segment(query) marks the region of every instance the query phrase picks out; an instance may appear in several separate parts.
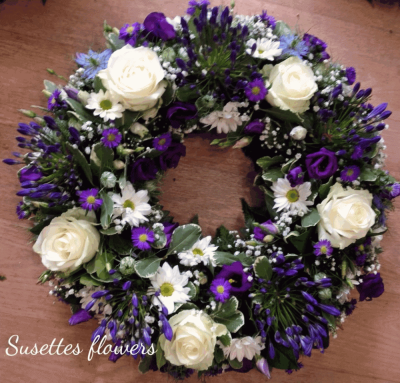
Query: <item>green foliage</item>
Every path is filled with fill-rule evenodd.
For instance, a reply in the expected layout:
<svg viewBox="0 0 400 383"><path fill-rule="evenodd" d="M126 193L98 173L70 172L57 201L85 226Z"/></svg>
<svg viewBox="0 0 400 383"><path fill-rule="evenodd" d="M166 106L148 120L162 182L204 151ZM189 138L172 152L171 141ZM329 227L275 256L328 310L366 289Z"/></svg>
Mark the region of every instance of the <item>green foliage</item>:
<svg viewBox="0 0 400 383"><path fill-rule="evenodd" d="M157 257L150 257L148 258L142 259L138 261L135 265L135 268L136 272L140 277L145 278L149 278L156 274L157 271L160 265L162 259Z"/></svg>
<svg viewBox="0 0 400 383"><path fill-rule="evenodd" d="M254 271L257 277L260 278L265 279L263 280L268 281L271 279L272 275L272 267L267 257L263 256L259 257L257 257L254 263Z"/></svg>
<svg viewBox="0 0 400 383"><path fill-rule="evenodd" d="M243 313L237 309L239 303L236 297L232 297L224 303L219 303L214 311L211 316L215 322L220 323L225 325L229 331L235 333L243 326L245 322Z"/></svg>
<svg viewBox="0 0 400 383"><path fill-rule="evenodd" d="M193 245L199 238L201 234L201 227L195 224L189 224L180 226L174 230L171 241L169 249L167 255L171 254L175 252L177 253L185 251L191 248Z"/></svg>
<svg viewBox="0 0 400 383"><path fill-rule="evenodd" d="M273 157L267 156L259 158L256 162L258 166L259 165L263 170L266 170L272 165L281 163L284 159L282 156L275 156Z"/></svg>
<svg viewBox="0 0 400 383"><path fill-rule="evenodd" d="M101 210L100 221L103 228L106 229L108 228L111 222L111 219L113 211L113 202L111 198L107 193L103 191L103 192L100 193L100 196L103 201L102 205L101 206Z"/></svg>
<svg viewBox="0 0 400 383"><path fill-rule="evenodd" d="M75 148L69 143L67 142L65 145L69 151L73 156L75 160L82 170L84 174L90 183L93 185L93 181L92 172L90 167L85 157L79 149Z"/></svg>
<svg viewBox="0 0 400 383"><path fill-rule="evenodd" d="M304 227L309 227L317 225L320 220L320 216L317 209L316 208L312 208L310 212L303 216L301 220L301 225Z"/></svg>

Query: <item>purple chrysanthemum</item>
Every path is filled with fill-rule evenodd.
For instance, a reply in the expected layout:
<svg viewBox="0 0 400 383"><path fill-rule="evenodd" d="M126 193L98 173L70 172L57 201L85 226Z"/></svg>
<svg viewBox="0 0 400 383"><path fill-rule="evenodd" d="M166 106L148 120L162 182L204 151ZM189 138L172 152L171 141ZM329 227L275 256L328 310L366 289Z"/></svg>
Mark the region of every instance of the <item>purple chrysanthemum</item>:
<svg viewBox="0 0 400 383"><path fill-rule="evenodd" d="M161 151L163 151L167 149L170 145L172 141L172 139L170 133L165 133L153 139L153 146L156 150Z"/></svg>
<svg viewBox="0 0 400 383"><path fill-rule="evenodd" d="M355 165L351 165L344 168L345 169L341 172L340 176L343 181L351 182L356 180L359 177L360 173L360 169L359 167Z"/></svg>
<svg viewBox="0 0 400 383"><path fill-rule="evenodd" d="M141 250L148 250L152 247L149 245L155 241L155 236L153 231L144 227L140 227L132 229L132 233L131 236L133 245Z"/></svg>
<svg viewBox="0 0 400 383"><path fill-rule="evenodd" d="M48 105L47 107L49 111L53 111L58 108L67 108L68 106L66 102L60 98L61 94L61 90L57 89L50 95L50 96L48 100Z"/></svg>
<svg viewBox="0 0 400 383"><path fill-rule="evenodd" d="M255 79L255 80L250 82L247 86L245 90L245 93L247 97L250 101L255 102L260 101L264 99L268 92L269 91L265 88L263 80L259 79Z"/></svg>
<svg viewBox="0 0 400 383"><path fill-rule="evenodd" d="M105 147L114 148L118 146L121 141L122 137L122 136L116 128L111 128L103 131L102 134L103 138L101 140Z"/></svg>
<svg viewBox="0 0 400 383"><path fill-rule="evenodd" d="M210 291L215 295L215 299L216 301L225 302L230 297L231 285L228 281L222 278L218 279L215 279L212 283L210 287Z"/></svg>
<svg viewBox="0 0 400 383"><path fill-rule="evenodd" d="M82 208L84 209L91 210L95 210L99 208L102 205L103 201L102 199L96 198L99 190L94 188L92 189L91 189L79 192L79 204L80 202Z"/></svg>
<svg viewBox="0 0 400 383"><path fill-rule="evenodd" d="M138 35L141 29L141 24L137 22L133 23L135 24L129 25L131 24L126 24L120 29L119 38L120 39L125 41L125 44L130 44L131 46L135 46L137 38Z"/></svg>
<svg viewBox="0 0 400 383"><path fill-rule="evenodd" d="M329 240L322 240L318 242L313 246L315 250L314 249L314 254L317 256L325 255L329 257L331 254L332 256L333 249Z"/></svg>

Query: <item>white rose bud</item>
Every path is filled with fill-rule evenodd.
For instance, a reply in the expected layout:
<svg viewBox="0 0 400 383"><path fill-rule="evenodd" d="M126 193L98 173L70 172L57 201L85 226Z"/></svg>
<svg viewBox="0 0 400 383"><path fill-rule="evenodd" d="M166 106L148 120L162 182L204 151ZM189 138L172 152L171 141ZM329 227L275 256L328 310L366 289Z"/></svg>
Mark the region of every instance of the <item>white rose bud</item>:
<svg viewBox="0 0 400 383"><path fill-rule="evenodd" d="M88 102L90 95L87 91L79 91L77 96L79 100L82 104L82 105L86 106Z"/></svg>
<svg viewBox="0 0 400 383"><path fill-rule="evenodd" d="M355 190L349 187L345 190L339 182L331 187L327 198L317 205L318 212L321 218L318 224L318 230L319 240L328 239L333 247L343 249L360 239L366 236L370 228L374 225L376 216L375 211L371 208L373 196L368 190Z"/></svg>
<svg viewBox="0 0 400 383"><path fill-rule="evenodd" d="M94 226L96 219L94 212L90 210L86 215L86 211L80 208L73 208L64 213L59 217L54 218L41 232L33 247L34 251L41 255L42 262L49 270L56 271L71 272L75 270L85 263L89 262L95 255L98 250L100 239L100 234Z"/></svg>
<svg viewBox="0 0 400 383"><path fill-rule="evenodd" d="M184 310L169 319L169 323L173 332L173 337L169 342L163 334L160 338L160 346L164 351L166 359L172 364L176 366L184 366L188 368L199 370L207 370L212 364L214 357L214 351L216 343L216 338L226 334L228 331L225 325L214 322L212 318L202 311L194 310Z"/></svg>
<svg viewBox="0 0 400 383"><path fill-rule="evenodd" d="M134 264L135 266L135 259L129 256L127 256L122 259L120 263L119 270L123 275L130 275L135 273Z"/></svg>
<svg viewBox="0 0 400 383"><path fill-rule="evenodd" d="M116 176L112 173L108 171L104 172L103 172L100 179L102 185L107 188L112 188L115 186L116 182Z"/></svg>
<svg viewBox="0 0 400 383"><path fill-rule="evenodd" d="M119 160L114 160L113 163L114 169L119 170L123 169L125 167L125 163L123 161Z"/></svg>
<svg viewBox="0 0 400 383"><path fill-rule="evenodd" d="M102 81L105 88L110 91L111 95L120 100L125 109L136 111L145 111L155 106L164 92L167 86L167 82L164 78L164 71L157 55L154 51L146 47L142 47L134 48L129 44L111 54L107 68L100 71L97 75Z"/></svg>
<svg viewBox="0 0 400 383"><path fill-rule="evenodd" d="M149 131L145 126L137 122L134 122L129 129L133 133L140 136L142 138L144 138Z"/></svg>
<svg viewBox="0 0 400 383"><path fill-rule="evenodd" d="M307 134L307 130L304 127L300 126L296 126L291 130L290 135L294 140L304 140Z"/></svg>

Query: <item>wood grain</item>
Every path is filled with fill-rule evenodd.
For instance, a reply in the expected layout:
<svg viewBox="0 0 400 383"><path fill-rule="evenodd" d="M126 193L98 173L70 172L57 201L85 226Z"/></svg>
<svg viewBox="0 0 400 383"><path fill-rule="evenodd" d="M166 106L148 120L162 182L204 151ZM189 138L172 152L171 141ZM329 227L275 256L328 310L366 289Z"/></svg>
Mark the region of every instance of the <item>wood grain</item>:
<svg viewBox="0 0 400 383"><path fill-rule="evenodd" d="M17 221L15 207L20 198L14 195L18 189L15 168L1 165L0 273L8 278L0 284L0 381L8 383L31 382L92 382L96 383L127 382L139 379L143 382L165 382L168 378L160 373L138 374L137 362L125 356L115 364L108 362L106 356L95 356L91 362L87 360L91 333L96 327L94 320L74 327L68 326L69 308L48 295L49 287L35 285L37 277L44 269L38 256L33 253L25 222ZM14 138L17 122L25 121L17 112L18 107L29 109L30 105L44 105L45 100L41 93L43 79L50 77L44 69L48 67L67 77L74 68L73 55L88 48L99 49L103 48L102 25L104 20L118 27L128 22L141 21L150 11L160 11L171 17L185 12L187 1L175 0L158 1L154 0L49 0L44 8L39 0L25 1L9 0L0 6L0 158L8 158L16 146ZM298 24L299 29L316 35L326 41L335 60L354 66L363 85L374 89L373 104L389 101L393 115L388 121L392 128L383 133L387 146L387 170L400 179L400 97L399 93L400 59L400 12L398 8L371 7L365 0L236 0L236 12L246 14L259 13L262 9L292 25ZM399 323L400 307L399 211L389 217L390 230L383 241L382 272L386 290L382 298L360 304L324 355L314 352L312 359L304 358L305 368L290 376L281 371L273 371L273 378L276 382L351 383L375 383L400 382L400 327ZM216 227L222 223L231 229L239 229L243 224L240 208L241 196L257 205L259 195L252 185L253 167L240 151L207 146L211 136L203 135L186 138L187 154L178 167L168 173L164 182L162 202L182 224L198 213L205 234L213 234ZM19 335L19 345L30 346L48 344L55 338L65 344L79 344L84 351L80 356L41 356L21 355L10 357L4 353L11 335ZM214 378L213 382L234 381L258 382L264 377L254 371L244 377L236 373ZM229 4L230 0L212 1L212 5Z"/></svg>

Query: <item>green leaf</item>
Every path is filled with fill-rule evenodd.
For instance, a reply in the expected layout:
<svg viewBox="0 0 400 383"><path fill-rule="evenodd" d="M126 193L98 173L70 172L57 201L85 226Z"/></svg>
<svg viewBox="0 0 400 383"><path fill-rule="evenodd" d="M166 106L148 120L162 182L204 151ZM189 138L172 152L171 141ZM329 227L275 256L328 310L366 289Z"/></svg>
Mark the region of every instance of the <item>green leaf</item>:
<svg viewBox="0 0 400 383"><path fill-rule="evenodd" d="M190 85L186 85L182 87L181 87L178 89L176 94L179 101L187 102L196 98L198 98L197 89L198 88L191 89Z"/></svg>
<svg viewBox="0 0 400 383"><path fill-rule="evenodd" d="M201 234L201 227L195 224L189 224L180 226L173 231L170 247L168 251L167 255L171 254L175 252L177 253L185 251L191 248L193 245L199 238Z"/></svg>
<svg viewBox="0 0 400 383"><path fill-rule="evenodd" d="M310 229L301 234L295 231L290 233L286 238L285 236L285 240L287 243L286 239L296 247L300 254L303 253L307 245L307 242L313 231L312 228L310 231Z"/></svg>
<svg viewBox="0 0 400 383"><path fill-rule="evenodd" d="M52 82L48 80L44 80L44 85L46 90L52 93L57 89L57 85Z"/></svg>
<svg viewBox="0 0 400 383"><path fill-rule="evenodd" d="M169 105L171 103L173 99L174 93L171 83L168 82L167 88L165 90L162 96L162 100L163 102L162 106L165 107Z"/></svg>
<svg viewBox="0 0 400 383"><path fill-rule="evenodd" d="M100 90L103 90L105 92L107 90L104 86L101 79L97 76L96 76L94 80L94 89L97 94Z"/></svg>
<svg viewBox="0 0 400 383"><path fill-rule="evenodd" d="M94 257L87 263L83 265L86 270L89 274L94 274L96 272L95 261L96 257Z"/></svg>
<svg viewBox="0 0 400 383"><path fill-rule="evenodd" d="M101 284L101 282L97 281L90 276L91 275L85 274L80 277L80 283L86 286L100 286Z"/></svg>
<svg viewBox="0 0 400 383"><path fill-rule="evenodd" d="M87 110L85 108L80 102L70 98L67 98L66 101L72 109L86 121L90 120L91 121L98 120L98 118L96 117L91 113Z"/></svg>
<svg viewBox="0 0 400 383"><path fill-rule="evenodd" d="M151 244L152 247L156 249L160 249L164 248L167 242L167 238L165 234L162 230L155 230L154 233L158 235L158 239L154 239L156 240L152 243Z"/></svg>
<svg viewBox="0 0 400 383"><path fill-rule="evenodd" d="M93 182L92 173L90 167L85 157L79 149L74 148L71 144L67 142L66 145L67 148L73 156L76 161L80 167L83 171L86 177L93 186Z"/></svg>
<svg viewBox="0 0 400 383"><path fill-rule="evenodd" d="M111 254L106 252L101 252L103 253L97 253L95 260L94 269L95 267L97 277L101 280L107 281L108 280L113 280L115 276L111 276L109 273L109 269L110 271L113 267L113 258Z"/></svg>
<svg viewBox="0 0 400 383"><path fill-rule="evenodd" d="M267 257L263 256L259 256L261 257L257 257L254 263L254 271L257 277L264 279L265 281L269 281L271 279L272 275L272 267Z"/></svg>
<svg viewBox="0 0 400 383"><path fill-rule="evenodd" d="M243 367L243 362L239 362L236 358L234 359L229 359L229 365L234 369L239 369Z"/></svg>
<svg viewBox="0 0 400 383"><path fill-rule="evenodd" d="M377 175L372 168L368 167L364 167L361 171L360 176L361 181L373 182L374 181L377 179Z"/></svg>
<svg viewBox="0 0 400 383"><path fill-rule="evenodd" d="M211 316L212 316L215 322L220 323L225 325L230 332L236 332L243 326L245 322L243 313L237 309L238 305L238 301L236 297L232 297L224 303L219 303L219 304Z"/></svg>
<svg viewBox="0 0 400 383"><path fill-rule="evenodd" d="M246 256L245 253L240 253L239 255L235 256L234 254L227 252L222 252L218 251L214 253L214 258L217 264L221 266L226 265L230 265L235 262L239 261L246 267L250 266L250 265L254 263L252 258Z"/></svg>
<svg viewBox="0 0 400 383"><path fill-rule="evenodd" d="M278 163L280 163L285 159L281 156L277 156L273 157L265 156L266 157L259 158L256 162L263 170L267 170L270 166L275 164Z"/></svg>
<svg viewBox="0 0 400 383"><path fill-rule="evenodd" d="M90 157L90 167L93 173L99 178L100 178L103 172L107 170L113 170L114 153L112 149L105 146L101 143L98 143L93 146Z"/></svg>
<svg viewBox="0 0 400 383"><path fill-rule="evenodd" d="M109 237L109 247L113 250L120 255L131 255L131 252L132 254L134 248L132 243L131 240L124 237L120 235L114 235L116 236Z"/></svg>
<svg viewBox="0 0 400 383"><path fill-rule="evenodd" d="M277 212L276 211L273 207L275 205L274 198L267 194L265 194L265 201L266 207L271 218L273 218L277 216Z"/></svg>
<svg viewBox="0 0 400 383"><path fill-rule="evenodd" d="M335 330L336 326L336 318L334 316L323 311L322 312L322 316L326 319L328 320L330 326L332 326Z"/></svg>
<svg viewBox="0 0 400 383"><path fill-rule="evenodd" d="M164 352L160 345L160 343L158 340L156 355L156 359L157 367L159 370L166 364L166 360L164 354Z"/></svg>
<svg viewBox="0 0 400 383"><path fill-rule="evenodd" d="M291 31L290 27L285 22L281 21L277 21L276 24L274 31L275 34L280 37L280 36L285 35L292 34Z"/></svg>
<svg viewBox="0 0 400 383"><path fill-rule="evenodd" d="M302 120L301 119L298 115L291 112L287 110L283 110L279 108L275 107L266 110L266 114L271 117L278 120L285 121L297 124L301 124Z"/></svg>
<svg viewBox="0 0 400 383"><path fill-rule="evenodd" d="M128 128L141 117L141 112L135 112L127 110L126 110L123 115L123 126L124 128Z"/></svg>
<svg viewBox="0 0 400 383"><path fill-rule="evenodd" d="M323 184L319 187L318 192L319 196L322 200L326 198L329 193L331 187L333 183L333 176L332 176L327 183Z"/></svg>
<svg viewBox="0 0 400 383"><path fill-rule="evenodd" d="M281 178L283 178L284 175L281 169L279 168L272 168L263 172L262 177L265 181L269 181L274 182L278 179Z"/></svg>
<svg viewBox="0 0 400 383"><path fill-rule="evenodd" d="M269 360L269 365L278 369L282 369L286 370L289 369L293 369L297 370L298 369L298 365L295 357L291 348L286 348L283 346L278 344L274 344L275 350L275 358L271 360Z"/></svg>
<svg viewBox="0 0 400 383"><path fill-rule="evenodd" d="M124 41L119 39L119 36L112 32L110 33L105 32L104 35L110 47L113 51L115 51L122 48L125 44Z"/></svg>
<svg viewBox="0 0 400 383"><path fill-rule="evenodd" d="M110 236L114 235L118 233L115 228L116 227L111 227L107 229L102 229L98 230L101 231L99 232L105 235L110 235Z"/></svg>
<svg viewBox="0 0 400 383"><path fill-rule="evenodd" d="M320 216L317 209L316 208L312 208L310 212L302 217L301 221L301 225L304 227L309 227L317 225L320 220Z"/></svg>
<svg viewBox="0 0 400 383"><path fill-rule="evenodd" d="M142 359L141 360L139 364L138 369L142 374L145 374L149 370L153 357L152 355L146 354L145 353L145 357Z"/></svg>
<svg viewBox="0 0 400 383"><path fill-rule="evenodd" d="M231 343L232 338L230 332L227 332L227 333L219 337L219 339L224 346L229 346Z"/></svg>
<svg viewBox="0 0 400 383"><path fill-rule="evenodd" d="M220 363L225 360L224 352L223 351L219 346L220 345L216 345L215 347L214 354L215 359L217 363Z"/></svg>
<svg viewBox="0 0 400 383"><path fill-rule="evenodd" d="M107 193L103 191L103 192L100 193L100 196L103 201L102 205L101 206L101 210L100 221L103 228L106 229L108 228L111 222L111 219L113 211L113 202L111 198Z"/></svg>
<svg viewBox="0 0 400 383"><path fill-rule="evenodd" d="M135 265L135 269L137 274L141 277L144 278L149 278L156 274L161 262L162 258L154 257L150 257L138 261Z"/></svg>
<svg viewBox="0 0 400 383"><path fill-rule="evenodd" d="M197 213L190 221L190 223L192 223L198 225L199 225L199 218Z"/></svg>
<svg viewBox="0 0 400 383"><path fill-rule="evenodd" d="M190 290L188 294L188 295L191 299L192 300L194 301L197 294L197 290L195 285L191 282L190 282L184 287L188 287Z"/></svg>

